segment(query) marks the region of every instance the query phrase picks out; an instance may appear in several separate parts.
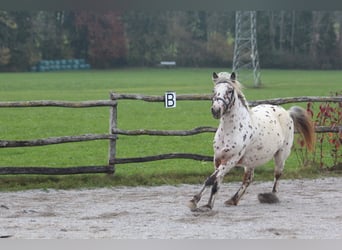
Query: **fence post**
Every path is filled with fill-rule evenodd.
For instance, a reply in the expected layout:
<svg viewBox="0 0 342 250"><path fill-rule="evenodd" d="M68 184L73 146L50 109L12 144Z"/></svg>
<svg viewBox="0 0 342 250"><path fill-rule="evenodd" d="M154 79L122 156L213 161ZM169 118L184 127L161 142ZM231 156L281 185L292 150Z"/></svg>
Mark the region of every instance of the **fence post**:
<svg viewBox="0 0 342 250"><path fill-rule="evenodd" d="M110 107L109 129L109 134L113 136L113 137L109 139L109 143L108 162L108 166L109 170L108 173L112 175L115 173L115 165L116 149L116 145L117 135L113 133L114 131L117 127L117 103L116 101L114 105ZM111 92L110 95L110 100L115 100L115 99Z"/></svg>

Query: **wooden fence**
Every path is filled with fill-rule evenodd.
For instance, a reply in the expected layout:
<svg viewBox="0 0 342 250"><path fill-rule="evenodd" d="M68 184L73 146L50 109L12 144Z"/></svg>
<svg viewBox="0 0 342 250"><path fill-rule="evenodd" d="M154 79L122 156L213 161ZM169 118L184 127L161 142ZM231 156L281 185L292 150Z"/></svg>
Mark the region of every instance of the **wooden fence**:
<svg viewBox="0 0 342 250"><path fill-rule="evenodd" d="M74 136L67 136L47 138L31 140L0 140L0 148L17 147L25 147L42 146L55 144L77 142L97 140L109 140L108 157L108 165L102 166L82 166L54 168L50 167L24 167L8 166L0 167L0 175L17 174L36 174L59 175L72 174L95 173L103 173L114 174L116 164L120 164L180 158L197 160L202 161L212 161L214 157L188 153L173 153L150 156L131 158L116 158L116 145L117 135L136 136L142 135L159 136L189 136L209 132L214 133L217 129L213 127L198 127L191 130L148 130L144 129L136 130L124 130L117 128L117 114L118 100L128 99L131 100L139 100L149 102L164 102L164 96L151 96L132 94L124 94L110 93L110 100L86 101L81 102L61 101L32 101L10 102L0 102L0 108L58 107L67 108L79 108L106 107L110 107L109 126L109 134L89 134ZM249 101L250 107L265 103L278 105L290 103L309 102L342 102L342 96L336 96L334 97L301 97L279 98L265 100ZM211 100L212 95L201 95L185 94L183 95L177 95L177 101L192 101ZM342 130L342 126L330 127L315 127L316 133L332 132L336 133Z"/></svg>

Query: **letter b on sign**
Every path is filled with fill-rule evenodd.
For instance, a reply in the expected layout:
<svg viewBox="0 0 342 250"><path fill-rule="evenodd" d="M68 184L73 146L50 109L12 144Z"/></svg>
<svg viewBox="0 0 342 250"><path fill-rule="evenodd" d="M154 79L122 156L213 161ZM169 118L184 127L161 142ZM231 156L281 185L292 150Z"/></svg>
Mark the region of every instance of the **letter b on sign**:
<svg viewBox="0 0 342 250"><path fill-rule="evenodd" d="M165 107L168 108L175 108L176 106L176 93L174 92L166 92L165 95Z"/></svg>

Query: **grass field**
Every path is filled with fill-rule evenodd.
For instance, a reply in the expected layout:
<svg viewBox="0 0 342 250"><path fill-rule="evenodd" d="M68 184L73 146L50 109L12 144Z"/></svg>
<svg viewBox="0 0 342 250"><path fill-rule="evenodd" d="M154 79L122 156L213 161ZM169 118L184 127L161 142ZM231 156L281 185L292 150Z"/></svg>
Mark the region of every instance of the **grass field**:
<svg viewBox="0 0 342 250"><path fill-rule="evenodd" d="M224 71L224 69L198 68L152 69L138 68L140 69L122 69L107 71L91 71L36 73L0 73L0 101L49 100L69 100L74 101L97 100L108 100L110 91L121 93L137 93L149 95L163 95L165 91L171 90L180 93L207 94L212 92L211 75L213 71ZM211 163L180 159L145 163L118 165L114 178L102 174L96 175L64 176L0 176L0 190L10 190L26 188L59 188L90 187L114 185L150 185L187 183L202 183L204 177L211 173L213 168ZM49 107L49 108L0 108L0 139L31 139L92 133L108 133L109 108L70 109ZM162 103L147 103L139 101L120 101L118 107L118 127L122 129L190 129L200 126L217 126L218 122L210 116L210 101L194 101L178 102L176 109L165 109ZM263 70L261 77L263 85L260 89L253 88L251 83L245 83L244 92L248 100L253 100L295 96L326 96L333 92L342 90L342 71L309 71ZM61 167L83 165L100 165L107 164L108 141L97 141L28 148L0 148L0 166L56 166ZM117 157L134 157L173 152L182 152L212 155L212 132L189 137L154 137L142 136L136 137L120 136L117 145ZM286 164L285 177L300 177L320 174L316 168L304 168L298 165L296 156L293 152ZM272 178L273 166L272 162L256 171L256 179ZM235 170L231 175L233 179L240 179L241 170Z"/></svg>

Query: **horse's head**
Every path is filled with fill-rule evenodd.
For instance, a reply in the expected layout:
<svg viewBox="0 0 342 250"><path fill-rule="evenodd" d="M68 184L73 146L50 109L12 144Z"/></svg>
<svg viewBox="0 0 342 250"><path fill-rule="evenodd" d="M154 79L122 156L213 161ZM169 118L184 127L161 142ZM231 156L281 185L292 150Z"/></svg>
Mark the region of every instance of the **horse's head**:
<svg viewBox="0 0 342 250"><path fill-rule="evenodd" d="M237 94L235 90L236 86L240 87L236 81L236 77L234 71L230 74L226 72L221 72L217 74L214 71L212 78L215 85L214 90L214 95L212 100L212 104L211 111L214 118L218 119L220 118L231 109L234 104L237 97Z"/></svg>

